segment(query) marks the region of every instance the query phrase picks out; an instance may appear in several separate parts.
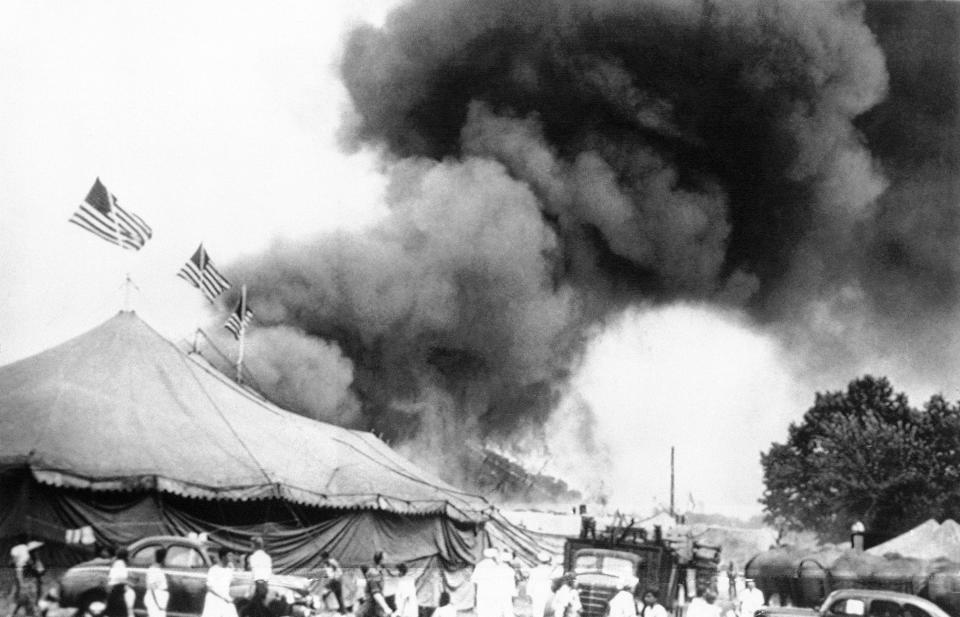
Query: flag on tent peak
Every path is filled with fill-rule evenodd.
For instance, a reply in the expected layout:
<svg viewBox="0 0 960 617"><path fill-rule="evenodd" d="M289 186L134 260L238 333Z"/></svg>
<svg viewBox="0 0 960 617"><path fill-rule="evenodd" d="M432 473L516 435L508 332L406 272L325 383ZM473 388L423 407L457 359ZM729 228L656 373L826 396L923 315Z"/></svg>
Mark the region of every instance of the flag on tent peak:
<svg viewBox="0 0 960 617"><path fill-rule="evenodd" d="M253 318L253 313L247 304L245 287L239 302L236 308L225 323L224 327L233 334L235 338L240 339L242 334L249 325Z"/></svg>
<svg viewBox="0 0 960 617"><path fill-rule="evenodd" d="M152 236L152 228L136 214L121 208L115 196L108 191L98 177L84 201L68 221L73 223L101 238L124 249L139 250Z"/></svg>
<svg viewBox="0 0 960 617"><path fill-rule="evenodd" d="M215 268L201 242L198 248L192 256L179 271L177 275L199 289L208 300L212 301L231 286L228 280Z"/></svg>

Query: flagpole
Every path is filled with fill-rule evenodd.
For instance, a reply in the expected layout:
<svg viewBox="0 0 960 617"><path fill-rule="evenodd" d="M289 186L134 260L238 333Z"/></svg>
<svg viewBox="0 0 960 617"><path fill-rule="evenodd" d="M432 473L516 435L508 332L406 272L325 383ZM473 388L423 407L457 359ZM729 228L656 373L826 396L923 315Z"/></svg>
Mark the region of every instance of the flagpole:
<svg viewBox="0 0 960 617"><path fill-rule="evenodd" d="M115 198L104 185L104 191L107 196L107 200L110 206L110 217L113 223L116 244L123 252L124 248L121 239L119 220L116 210ZM125 278L123 285L124 293L123 312L131 312L131 293L130 289L133 284L129 269L129 262L126 269Z"/></svg>
<svg viewBox="0 0 960 617"><path fill-rule="evenodd" d="M107 196L107 200L110 206L110 215L113 225L115 237L115 241L118 247L123 250L119 225L119 220L116 211L116 206L113 196L105 186L104 191ZM123 285L124 291L123 312L130 312L130 288L132 281L130 276L129 269L127 269Z"/></svg>
<svg viewBox="0 0 960 617"><path fill-rule="evenodd" d="M246 321L245 317L246 313L246 296L247 288L245 284L241 288L240 316L239 343L238 357L236 366L237 376L236 380L238 384L242 384L242 368L243 364Z"/></svg>
<svg viewBox="0 0 960 617"><path fill-rule="evenodd" d="M200 280L200 284L196 286L206 298L202 285L204 280L205 266L206 268L205 252L203 248L203 243L202 240L198 249L199 255L199 270L198 275ZM198 320L196 326L193 339L193 353L198 353L198 341L201 328L198 315ZM212 305L214 300L208 298Z"/></svg>

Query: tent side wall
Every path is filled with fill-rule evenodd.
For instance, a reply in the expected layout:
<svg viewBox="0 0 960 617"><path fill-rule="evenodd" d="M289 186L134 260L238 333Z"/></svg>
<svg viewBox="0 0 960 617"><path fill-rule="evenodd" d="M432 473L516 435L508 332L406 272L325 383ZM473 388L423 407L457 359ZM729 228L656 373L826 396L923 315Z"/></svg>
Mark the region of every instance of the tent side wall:
<svg viewBox="0 0 960 617"><path fill-rule="evenodd" d="M382 549L389 564L405 562L414 570L424 570L419 584L424 603L432 604L443 586L459 603L468 604L466 572L478 558L486 538L481 525L461 524L441 515L412 516L372 510L338 510L299 506L275 499L241 502L185 498L152 491L124 492L98 492L50 486L37 482L27 467L9 467L0 471L0 554L7 555L13 545L28 538L45 541L40 557L51 567L66 567L93 556L94 546L67 543L70 531L89 526L99 546L123 546L148 535L207 533L211 542L245 554L250 551L253 536L263 535L277 571L320 578L320 553L326 549L349 570L372 562L373 552Z"/></svg>

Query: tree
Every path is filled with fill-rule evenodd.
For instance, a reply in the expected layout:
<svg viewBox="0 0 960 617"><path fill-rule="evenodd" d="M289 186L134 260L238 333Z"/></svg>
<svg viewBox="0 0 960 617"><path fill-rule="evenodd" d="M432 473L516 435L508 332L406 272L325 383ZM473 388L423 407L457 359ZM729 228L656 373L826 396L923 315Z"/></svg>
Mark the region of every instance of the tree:
<svg viewBox="0 0 960 617"><path fill-rule="evenodd" d="M761 503L765 506L766 520L791 528L817 531L824 539L837 540L848 536L851 524L860 519L871 533L895 535L932 517L956 516L960 509L960 408L935 395L921 410L911 408L905 395L895 392L886 378L864 377L850 383L846 392L817 393L814 406L807 411L801 423L790 425L786 444L774 443L761 457L766 488Z"/></svg>

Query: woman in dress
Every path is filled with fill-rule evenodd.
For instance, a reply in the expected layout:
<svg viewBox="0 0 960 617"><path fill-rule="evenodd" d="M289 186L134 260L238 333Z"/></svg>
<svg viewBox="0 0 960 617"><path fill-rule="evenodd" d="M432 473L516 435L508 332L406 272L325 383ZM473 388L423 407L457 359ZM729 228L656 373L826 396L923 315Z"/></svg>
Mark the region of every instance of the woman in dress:
<svg viewBox="0 0 960 617"><path fill-rule="evenodd" d="M218 563L215 563L209 568L206 581L206 593L203 610L201 617L237 617L236 609L230 594L230 589L233 576L233 570L230 563L230 552L226 547L221 547L218 552Z"/></svg>

